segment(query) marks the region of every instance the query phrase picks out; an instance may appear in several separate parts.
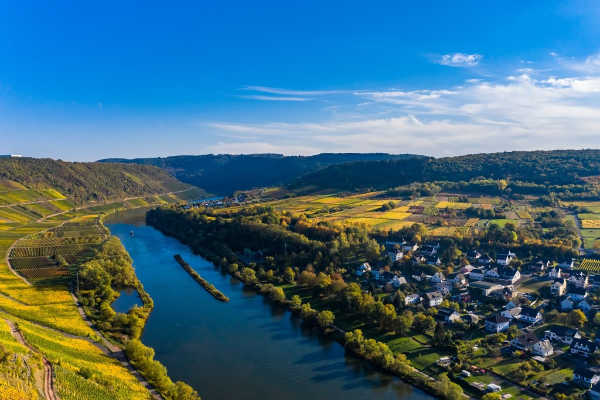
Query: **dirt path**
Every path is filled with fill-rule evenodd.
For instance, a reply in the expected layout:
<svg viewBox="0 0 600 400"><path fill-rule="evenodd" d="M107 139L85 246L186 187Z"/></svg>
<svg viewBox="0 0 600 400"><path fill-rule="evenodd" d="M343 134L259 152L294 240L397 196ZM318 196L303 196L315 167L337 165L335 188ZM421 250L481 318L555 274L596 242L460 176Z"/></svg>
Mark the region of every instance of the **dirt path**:
<svg viewBox="0 0 600 400"><path fill-rule="evenodd" d="M60 400L54 388L54 375L52 365L42 353L28 343L22 333L14 322L8 319L4 319L9 326L11 334L19 343L26 347L32 352L41 355L44 368L44 374L43 391L44 397L48 400Z"/></svg>
<svg viewBox="0 0 600 400"><path fill-rule="evenodd" d="M130 363L125 354L123 349L107 340L100 331L97 330L87 316L76 296L71 291L71 294L81 316L88 325L101 339L102 343L98 343L88 338L80 337L82 339L87 340L98 347L107 355L116 359L123 366L128 369L131 374L135 376L142 385L147 388L152 396L156 400L163 400L163 398L141 374Z"/></svg>

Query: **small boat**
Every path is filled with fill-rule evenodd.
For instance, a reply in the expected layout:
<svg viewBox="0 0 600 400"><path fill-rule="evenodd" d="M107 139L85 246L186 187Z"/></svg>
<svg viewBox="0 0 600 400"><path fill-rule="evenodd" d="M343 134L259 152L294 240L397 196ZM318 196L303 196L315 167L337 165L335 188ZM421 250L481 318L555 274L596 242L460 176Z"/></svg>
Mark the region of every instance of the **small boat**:
<svg viewBox="0 0 600 400"><path fill-rule="evenodd" d="M132 229L130 232L130 237L134 237L134 232Z"/></svg>

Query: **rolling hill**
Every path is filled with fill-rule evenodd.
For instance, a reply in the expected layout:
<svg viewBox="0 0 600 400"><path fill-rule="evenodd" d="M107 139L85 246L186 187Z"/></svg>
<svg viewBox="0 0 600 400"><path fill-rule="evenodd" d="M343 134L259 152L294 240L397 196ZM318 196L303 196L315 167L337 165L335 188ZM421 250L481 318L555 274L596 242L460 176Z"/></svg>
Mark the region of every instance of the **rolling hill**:
<svg viewBox="0 0 600 400"><path fill-rule="evenodd" d="M226 195L236 190L243 190L252 188L285 184L289 183L303 175L333 165L345 164L349 162L364 161L422 159L422 156L404 154L400 155L395 155L380 153L361 154L351 153L325 153L312 156L286 156L278 154L225 155L186 155L160 158L112 159L99 160L102 162L115 162L131 164L153 165L165 169L178 179L182 181L199 187L211 193Z"/></svg>

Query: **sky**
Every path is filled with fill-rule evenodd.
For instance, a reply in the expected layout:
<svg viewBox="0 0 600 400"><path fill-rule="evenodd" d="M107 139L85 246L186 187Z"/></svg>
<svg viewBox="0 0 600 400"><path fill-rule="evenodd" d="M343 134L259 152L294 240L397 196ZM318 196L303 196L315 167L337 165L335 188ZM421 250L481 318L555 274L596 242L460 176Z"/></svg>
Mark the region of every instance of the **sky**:
<svg viewBox="0 0 600 400"><path fill-rule="evenodd" d="M322 152L370 152L413 153L441 156L497 151L600 147L600 2L592 0L422 1L191 1L97 2L0 1L0 153L88 161L109 157L147 157L183 154L250 153L316 154Z"/></svg>

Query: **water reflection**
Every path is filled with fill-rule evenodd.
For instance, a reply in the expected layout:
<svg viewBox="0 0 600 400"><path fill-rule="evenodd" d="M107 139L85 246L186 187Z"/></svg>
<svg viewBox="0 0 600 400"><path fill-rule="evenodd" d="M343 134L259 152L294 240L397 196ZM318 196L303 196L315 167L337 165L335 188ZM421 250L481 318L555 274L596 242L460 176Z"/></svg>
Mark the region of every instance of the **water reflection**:
<svg viewBox="0 0 600 400"><path fill-rule="evenodd" d="M273 400L277 399L312 400L339 398L352 400L376 398L386 400L396 399L431 400L430 396L387 374L383 374L362 361L347 355L341 345L304 324L287 310L244 286L237 280L219 270L174 239L165 236L153 228L141 225L117 223L108 226L114 234L119 236L132 257L137 274L155 302L155 308L149 319L142 338L145 343L155 348L157 358L166 365L171 376L177 380L185 380L196 388L205 400L227 399L252 400L256 399ZM179 254L202 275L231 299L229 303L218 302L189 277L173 259L173 254ZM133 237L128 233L133 230Z"/></svg>

